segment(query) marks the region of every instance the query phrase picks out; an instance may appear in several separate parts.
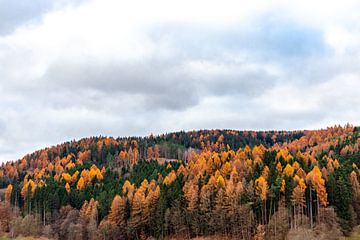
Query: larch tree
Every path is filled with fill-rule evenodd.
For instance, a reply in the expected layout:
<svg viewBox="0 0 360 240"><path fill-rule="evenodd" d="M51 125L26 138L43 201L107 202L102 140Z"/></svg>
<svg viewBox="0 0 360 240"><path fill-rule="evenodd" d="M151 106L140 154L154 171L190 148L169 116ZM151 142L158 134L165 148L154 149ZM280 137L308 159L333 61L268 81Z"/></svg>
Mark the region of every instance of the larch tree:
<svg viewBox="0 0 360 240"><path fill-rule="evenodd" d="M360 216L360 185L358 179L358 177L355 171L353 170L350 174L350 180L352 187L352 204L354 208L355 212L357 215L358 220L359 222Z"/></svg>
<svg viewBox="0 0 360 240"><path fill-rule="evenodd" d="M126 152L123 150L121 150L118 156L120 161L123 162L125 161L126 157Z"/></svg>
<svg viewBox="0 0 360 240"><path fill-rule="evenodd" d="M255 188L257 196L259 196L262 202L261 213L262 216L261 221L264 225L266 222L266 215L267 217L266 210L266 203L268 191L269 189L267 181L263 176L260 176L255 182Z"/></svg>
<svg viewBox="0 0 360 240"><path fill-rule="evenodd" d="M160 157L160 152L159 145L156 144L154 147L154 158L157 159Z"/></svg>
<svg viewBox="0 0 360 240"><path fill-rule="evenodd" d="M151 218L154 214L156 209L157 203L160 197L160 187L158 186L155 187L155 189L153 189L152 184L149 184L148 190L147 191L147 195L145 199L145 208L143 212L143 221L146 225L147 224L149 223Z"/></svg>
<svg viewBox="0 0 360 240"><path fill-rule="evenodd" d="M212 225L214 221L212 209L213 204L212 197L214 193L214 184L211 183L216 181L215 180L213 176L210 177L214 179L212 180L210 179L208 183L201 188L199 199L199 209L201 213L201 222L203 222L203 226L205 233L205 234L209 234L211 231L209 227L210 226Z"/></svg>
<svg viewBox="0 0 360 240"><path fill-rule="evenodd" d="M80 223L82 227L82 235L88 239L93 239L93 240L97 239L96 233L97 229L97 221L98 215L97 217L98 212L97 210L98 202L93 199L95 198L91 198L90 202L85 201L79 213L80 217Z"/></svg>
<svg viewBox="0 0 360 240"><path fill-rule="evenodd" d="M294 173L294 168L289 164L287 164L283 171L284 174L289 177L292 177Z"/></svg>
<svg viewBox="0 0 360 240"><path fill-rule="evenodd" d="M85 182L83 177L80 177L78 181L77 186L76 185L77 190L81 190L85 188Z"/></svg>
<svg viewBox="0 0 360 240"><path fill-rule="evenodd" d="M303 216L303 208L305 205L305 195L306 185L304 179L300 178L298 182L296 187L294 188L292 196L292 200L294 205L294 224L295 230L297 227L297 215L300 215L300 220L302 224Z"/></svg>
<svg viewBox="0 0 360 240"><path fill-rule="evenodd" d="M153 159L154 157L154 152L152 147L151 146L147 148L147 159Z"/></svg>
<svg viewBox="0 0 360 240"><path fill-rule="evenodd" d="M125 225L125 207L126 201L120 195L116 195L113 200L111 205L110 210L108 217L108 220L112 223L119 227L123 228Z"/></svg>
<svg viewBox="0 0 360 240"><path fill-rule="evenodd" d="M66 183L70 183L72 179L72 176L70 174L66 173L62 173L62 176Z"/></svg>
<svg viewBox="0 0 360 240"><path fill-rule="evenodd" d="M13 189L13 185L11 184L9 184L5 190L5 201L9 203L10 203Z"/></svg>
<svg viewBox="0 0 360 240"><path fill-rule="evenodd" d="M198 213L199 193L199 188L197 182L193 180L193 181L186 182L183 188L185 198L187 203L188 216L187 217L191 227L192 231L198 234L200 230L200 223L198 217Z"/></svg>
<svg viewBox="0 0 360 240"><path fill-rule="evenodd" d="M70 186L69 183L66 183L65 186L65 188L68 194L69 192L70 194L71 188Z"/></svg>
<svg viewBox="0 0 360 240"><path fill-rule="evenodd" d="M310 171L306 177L306 180L310 187L310 194L309 205L310 219L311 227L313 226L312 219L312 211L313 213L312 207L313 209L312 189L314 189L316 193L316 199L317 205L316 212L317 210L318 223L320 220L319 212L320 205L326 207L328 203L327 200L327 194L325 186L325 182L323 178L322 179L322 174L320 170L316 165L311 172Z"/></svg>
<svg viewBox="0 0 360 240"><path fill-rule="evenodd" d="M132 229L136 231L140 229L143 225L144 223L143 212L145 208L145 194L142 188L138 188L135 193L132 201L131 206L130 218L128 222L128 226Z"/></svg>

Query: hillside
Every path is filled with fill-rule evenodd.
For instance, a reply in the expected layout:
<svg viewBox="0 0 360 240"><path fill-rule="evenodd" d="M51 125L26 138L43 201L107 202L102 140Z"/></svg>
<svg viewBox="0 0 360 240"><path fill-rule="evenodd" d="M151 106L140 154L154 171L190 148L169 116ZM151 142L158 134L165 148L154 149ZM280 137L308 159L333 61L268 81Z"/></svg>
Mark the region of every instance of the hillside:
<svg viewBox="0 0 360 240"><path fill-rule="evenodd" d="M262 131L208 130L168 133L157 136L139 137L93 137L64 143L31 153L16 161L10 161L0 166L0 231L9 236L19 235L60 239L145 239L149 237L182 239L196 237L233 239L285 239L286 235L293 236L298 232L321 233L324 239L336 239L343 235L348 235L360 221L359 147L360 143L360 128L349 125L308 131Z"/></svg>

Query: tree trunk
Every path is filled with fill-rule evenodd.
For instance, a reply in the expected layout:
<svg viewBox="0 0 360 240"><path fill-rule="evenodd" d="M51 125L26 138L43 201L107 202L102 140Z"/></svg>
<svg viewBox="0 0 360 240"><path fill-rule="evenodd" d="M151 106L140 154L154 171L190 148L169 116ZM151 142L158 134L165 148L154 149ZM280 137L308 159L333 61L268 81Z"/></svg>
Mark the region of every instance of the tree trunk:
<svg viewBox="0 0 360 240"><path fill-rule="evenodd" d="M310 225L312 229L313 227L313 220L312 205L312 189L310 186Z"/></svg>
<svg viewBox="0 0 360 240"><path fill-rule="evenodd" d="M320 211L319 198L317 194L317 218L319 224L320 222Z"/></svg>

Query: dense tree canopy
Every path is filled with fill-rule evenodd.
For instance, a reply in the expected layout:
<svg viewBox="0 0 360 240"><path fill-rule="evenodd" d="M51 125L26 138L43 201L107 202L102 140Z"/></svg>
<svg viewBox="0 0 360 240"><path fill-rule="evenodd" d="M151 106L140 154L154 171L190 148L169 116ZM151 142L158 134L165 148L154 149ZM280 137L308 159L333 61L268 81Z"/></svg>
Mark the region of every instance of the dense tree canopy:
<svg viewBox="0 0 360 240"><path fill-rule="evenodd" d="M1 223L5 232L12 229L19 234L37 235L42 231L23 233L15 227L32 218L48 236L63 239L71 238L82 239L141 239L146 236L161 238L168 235L191 236L218 234L250 239L262 231L270 236L279 234L277 220L287 227L296 228L304 224L314 227L327 221L327 211L334 209L344 233L348 233L360 220L359 156L359 128L347 125L312 131L272 131L266 132L219 130L207 130L171 133L157 136L117 138L105 137L95 137L68 142L32 153L17 161L4 163L0 169L0 188L4 189L4 201L0 206L0 214L17 219L12 226L10 222ZM288 221L281 221L281 214L287 208Z"/></svg>

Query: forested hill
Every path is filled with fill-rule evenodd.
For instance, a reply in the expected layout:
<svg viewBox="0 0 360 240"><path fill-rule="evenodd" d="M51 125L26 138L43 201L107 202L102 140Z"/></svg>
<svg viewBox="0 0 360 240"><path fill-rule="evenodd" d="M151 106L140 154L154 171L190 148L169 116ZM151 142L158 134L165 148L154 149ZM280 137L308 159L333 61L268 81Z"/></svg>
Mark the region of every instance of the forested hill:
<svg viewBox="0 0 360 240"><path fill-rule="evenodd" d="M293 230L305 227L309 229L325 228L340 230L335 234L347 234L360 221L359 146L359 128L348 125L310 131L264 131L206 130L170 133L157 136L139 137L94 137L68 142L31 153L16 161L3 163L0 170L0 232L13 235L29 235L60 239L144 239L148 237L163 238L177 237L181 239L198 236L218 236L248 239L264 236L270 239L282 239Z"/></svg>

